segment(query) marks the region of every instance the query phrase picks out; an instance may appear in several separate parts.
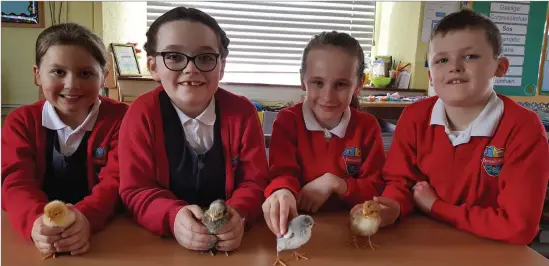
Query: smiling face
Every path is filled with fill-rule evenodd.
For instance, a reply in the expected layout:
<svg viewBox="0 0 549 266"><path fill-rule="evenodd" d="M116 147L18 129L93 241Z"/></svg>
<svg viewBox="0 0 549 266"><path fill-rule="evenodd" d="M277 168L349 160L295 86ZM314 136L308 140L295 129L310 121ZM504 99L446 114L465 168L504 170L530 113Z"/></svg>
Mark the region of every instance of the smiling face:
<svg viewBox="0 0 549 266"><path fill-rule="evenodd" d="M353 95L358 94L359 89L362 85L357 76L358 60L355 55L345 51L341 48L329 45L325 45L310 50L307 56L306 63L306 71L303 73L302 86L306 91L307 101L312 111L320 125L327 129L331 129L337 126L344 112L349 106Z"/></svg>
<svg viewBox="0 0 549 266"><path fill-rule="evenodd" d="M34 66L35 80L41 87L45 97L49 103L53 105L61 118L69 116L86 116L90 107L94 104L98 97L100 88L104 85L105 79L105 75L99 63L85 48L75 45L54 45L49 48L42 58L39 66Z"/></svg>
<svg viewBox="0 0 549 266"><path fill-rule="evenodd" d="M215 93L223 76L225 62L218 57L215 68L212 71L206 72L199 70L194 63L190 61L184 69L180 71L175 71L168 69L167 65L181 59L180 56L168 56L165 64L161 55L148 57L148 67L154 79L161 82L167 94L176 105L181 108L184 106L200 110L195 114L186 114L190 116L195 116L201 113L207 106L212 97ZM192 57L204 53L212 53L219 54L219 42L214 31L203 23L184 20L178 20L163 24L159 29L156 37L157 43L157 52L178 52ZM205 60L205 57L199 57L195 60Z"/></svg>
<svg viewBox="0 0 549 266"><path fill-rule="evenodd" d="M429 79L437 95L443 100L445 104L452 106L471 106L486 102L493 90L493 77L503 77L507 70L509 63L505 57L495 58L493 49L486 38L485 31L481 29L464 29L450 31L445 35L439 34L433 37L429 46Z"/></svg>

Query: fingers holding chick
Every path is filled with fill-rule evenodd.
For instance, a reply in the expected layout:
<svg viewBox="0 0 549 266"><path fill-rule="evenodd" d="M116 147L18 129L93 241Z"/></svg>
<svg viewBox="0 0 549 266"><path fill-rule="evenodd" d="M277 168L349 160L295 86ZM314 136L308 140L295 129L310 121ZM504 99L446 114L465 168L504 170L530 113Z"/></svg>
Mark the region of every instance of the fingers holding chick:
<svg viewBox="0 0 549 266"><path fill-rule="evenodd" d="M215 246L217 239L215 236L209 235L206 227L197 221L203 217L203 211L198 205L189 205L180 209L176 216L174 223L174 236L178 243L185 248L193 250L207 250Z"/></svg>
<svg viewBox="0 0 549 266"><path fill-rule="evenodd" d="M290 190L286 189L279 189L270 195L267 199L262 206L263 211L265 220L270 230L278 237L280 237L286 233L287 224L289 219L297 216L297 207L296 200L293 194Z"/></svg>

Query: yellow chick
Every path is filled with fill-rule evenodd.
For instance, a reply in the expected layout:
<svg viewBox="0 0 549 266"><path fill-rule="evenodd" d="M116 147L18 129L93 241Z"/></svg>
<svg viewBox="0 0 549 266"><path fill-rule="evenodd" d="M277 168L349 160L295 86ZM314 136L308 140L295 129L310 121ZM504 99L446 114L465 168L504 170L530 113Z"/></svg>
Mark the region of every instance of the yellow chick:
<svg viewBox="0 0 549 266"><path fill-rule="evenodd" d="M52 228L54 227L67 228L72 225L76 221L76 217L75 213L68 208L64 202L57 200L55 200L48 203L44 208L44 213L42 217L42 221L45 226ZM47 259L52 257L55 258L57 254L53 253L45 256L43 259Z"/></svg>
<svg viewBox="0 0 549 266"><path fill-rule="evenodd" d="M352 242L357 249L358 247L356 235L363 236L368 236L369 246L373 251L375 246L371 242L371 236L377 233L381 223L381 219L380 214L381 209L381 205L371 200L363 202L363 206L361 211L357 211L351 214L350 228L353 235L352 238Z"/></svg>
<svg viewBox="0 0 549 266"><path fill-rule="evenodd" d="M75 221L76 217L75 213L68 208L64 202L57 200L55 200L50 202L44 207L43 224L49 227L57 227L66 228L72 225Z"/></svg>

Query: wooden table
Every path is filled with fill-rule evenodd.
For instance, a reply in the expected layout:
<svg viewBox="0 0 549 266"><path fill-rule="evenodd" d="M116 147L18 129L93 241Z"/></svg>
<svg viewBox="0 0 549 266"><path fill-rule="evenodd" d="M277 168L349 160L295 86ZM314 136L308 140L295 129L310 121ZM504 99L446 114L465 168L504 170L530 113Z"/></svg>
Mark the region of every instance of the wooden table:
<svg viewBox="0 0 549 266"><path fill-rule="evenodd" d="M316 223L311 241L301 249L311 259L297 261L293 260L288 262L288 266L327 265L373 265L377 266L400 265L466 266L477 265L495 265L528 266L549 265L549 261L528 247L506 244L480 238L455 229L422 216L412 216L396 227L384 229L372 238L374 244L381 246L375 251L364 249L357 249L347 244L349 232L347 228L348 221L346 213L314 215ZM126 217L117 217L109 227L92 238L92 247L88 253L79 257L66 256L50 260L42 261L38 252L32 244L23 240L12 228L5 214L2 212L2 257L1 262L2 266L53 265L59 266L70 265L80 266L105 265L129 266L152 265L208 265L271 266L275 258L275 239L263 222L258 222L250 231L245 234L242 246L228 257L221 253L214 257L185 249L179 246L174 239L157 237L134 224L132 220ZM290 258L290 252L281 252L282 258Z"/></svg>

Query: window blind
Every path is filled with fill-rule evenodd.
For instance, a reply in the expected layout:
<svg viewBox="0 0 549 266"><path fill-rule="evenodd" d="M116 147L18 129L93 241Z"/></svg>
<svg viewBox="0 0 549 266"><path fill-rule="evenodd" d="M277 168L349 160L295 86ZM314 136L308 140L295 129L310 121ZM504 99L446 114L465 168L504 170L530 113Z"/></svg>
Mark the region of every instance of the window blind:
<svg viewBox="0 0 549 266"><path fill-rule="evenodd" d="M299 78L295 79L299 71L303 51L307 43L314 35L324 31L334 30L348 33L359 41L365 52L365 56L369 57L373 43L375 16L375 2L371 1L298 2L264 2L230 1L215 2L211 1L186 1L182 2L150 1L147 5L147 28L157 18L174 7L181 6L196 8L214 17L230 38L229 53L226 64L224 81L247 82L257 83L252 77L259 78L262 82L281 84L299 84ZM271 82L265 77L270 77L276 81ZM277 77L271 74L282 74Z"/></svg>

